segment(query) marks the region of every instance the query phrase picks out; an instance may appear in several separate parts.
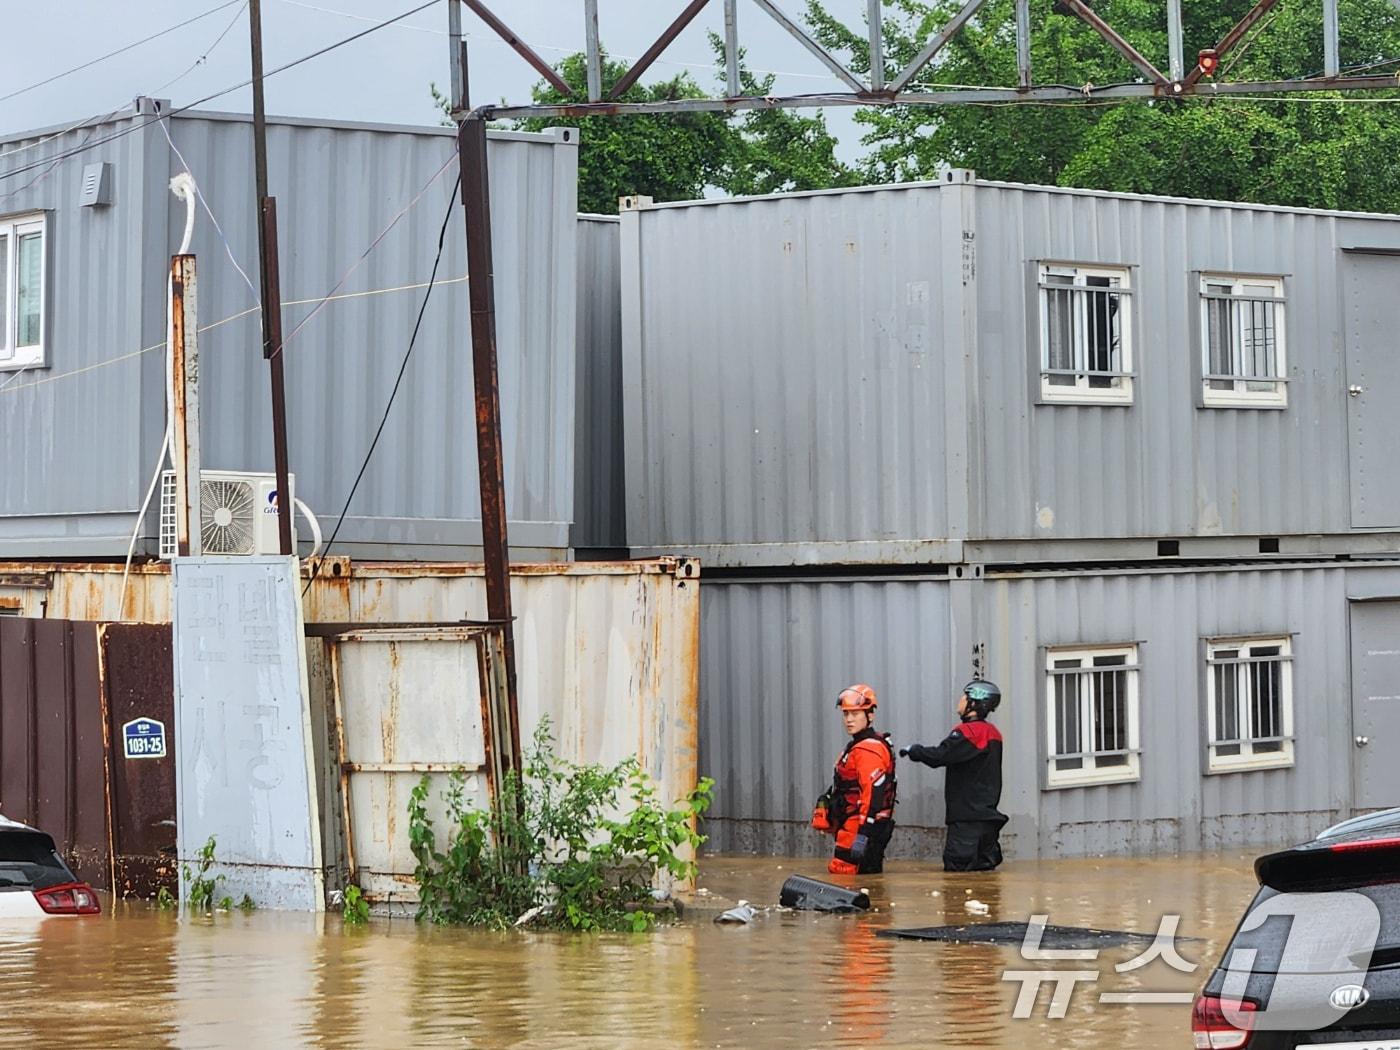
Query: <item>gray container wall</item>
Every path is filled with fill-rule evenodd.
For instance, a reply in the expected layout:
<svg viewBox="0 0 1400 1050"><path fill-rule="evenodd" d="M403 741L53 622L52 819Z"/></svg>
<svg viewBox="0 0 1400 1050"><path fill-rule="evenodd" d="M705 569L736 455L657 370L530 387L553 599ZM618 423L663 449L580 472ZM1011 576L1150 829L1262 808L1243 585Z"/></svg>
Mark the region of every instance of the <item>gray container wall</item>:
<svg viewBox="0 0 1400 1050"><path fill-rule="evenodd" d="M901 744L939 741L952 726L951 693L970 674L970 645L952 636L957 623L986 643L987 673L1002 686L1006 698L995 719L1006 738L1003 809L1012 819L1004 836L1013 857L1136 854L1277 844L1307 837L1345 813L1350 801L1348 569L1247 569L1040 575L951 583L938 579L706 582L702 590L701 773L717 778L716 802L707 828L713 849L812 854L830 845L806 827L815 795L825 783L844 738L834 707L836 690L859 679L875 685L881 700L879 723ZM1044 676L1041 645L1140 642L1141 780L1134 784L1042 789ZM1290 769L1204 775L1202 638L1273 633L1293 634L1296 761ZM941 842L944 774L902 760L894 855L934 855ZM1400 587L1400 567L1364 569L1370 590Z"/></svg>
<svg viewBox="0 0 1400 1050"><path fill-rule="evenodd" d="M946 253L958 227L947 223L937 189L923 188L652 207L622 215L624 363L627 397L628 541L634 549L666 545L803 543L829 545L948 537L958 526L950 517L946 470L943 284L959 278ZM836 548L823 556L840 560L850 551Z"/></svg>
<svg viewBox="0 0 1400 1050"><path fill-rule="evenodd" d="M576 131L548 137L493 134L490 152L494 279L507 502L514 544L527 548L564 548L573 511L574 287ZM282 288L285 333L293 332L360 254L446 162L449 166L336 294L427 284L457 175L452 130L325 127L309 122L276 121L268 124L269 186L278 203ZM438 278L395 406L337 544L342 553L434 558L481 543L463 209L452 203ZM299 496L322 516L338 515L382 414L420 310L423 287L331 302L286 344L290 454ZM271 470L273 466L266 366L258 352L259 322L256 313L204 337L203 455L208 469ZM251 123L241 118L176 120L175 141L228 235L235 255L257 281ZM201 317L215 320L245 310L253 299L209 224L201 221L194 249L201 259Z"/></svg>
<svg viewBox="0 0 1400 1050"><path fill-rule="evenodd" d="M1329 549L1319 537L1351 534L1342 248L1400 248L1400 221L1391 218L1170 200L977 182L954 172L946 183L659 206L623 215L623 329L628 403L629 541L637 551L700 552L709 565L1079 559L1106 556L1095 546L1027 548L1021 541L1198 539L1192 553L1254 553L1236 543L1227 550L1212 537L1292 536L1294 551ZM1130 407L1037 405L1039 318L1026 316L1036 260L1118 263L1135 266L1135 402ZM1198 270L1285 274L1290 380L1287 410L1198 408ZM1350 539L1351 549L1383 549L1380 537ZM967 550L959 540L1016 542ZM1140 541L1132 557L1154 555Z"/></svg>
<svg viewBox="0 0 1400 1050"><path fill-rule="evenodd" d="M979 605L991 672L1007 696L997 720L1008 740L1004 810L1013 817L1012 829L1023 833L1028 816L1035 824L1020 840L1028 847L1038 837L1039 853L1044 856L1166 852L1204 848L1270 845L1306 838L1344 814L1350 797L1349 664L1346 569L1289 569L1208 572L1186 570L1108 575L1072 575L986 580ZM1040 646L1138 642L1141 778L1138 783L1042 790L1045 677ZM1216 636L1293 634L1295 765L1288 769L1205 775L1202 640ZM1391 568L1390 577L1400 583L1400 569Z"/></svg>
<svg viewBox="0 0 1400 1050"><path fill-rule="evenodd" d="M46 340L51 368L20 373L0 371L0 444L10 452L0 473L0 547L11 557L66 556L125 550L135 512L151 472L164 414L163 399L152 407L145 398L148 359L159 359L159 352L136 353L165 340L164 299L143 298L133 277L165 243L165 211L151 218L144 205L170 178L164 156L149 139L154 129L130 130L147 117L132 116L80 131L10 140L0 147L0 174L38 164L31 170L0 179L0 216L45 210L49 223ZM113 206L79 208L83 165L102 161L113 165ZM66 162L59 157L82 142L122 135ZM52 382L59 373L79 373ZM96 367L121 356L120 363Z"/></svg>
<svg viewBox="0 0 1400 1050"><path fill-rule="evenodd" d="M111 208L77 208L77 189L85 154L63 163L23 206L55 208L54 348L49 383L0 395L0 427L50 444L25 480L8 471L0 484L0 536L6 556L121 554L154 463L164 418L163 361L160 351L69 379L59 374L163 341L168 262L183 229L184 209L165 186L182 167L156 124L105 148L127 147L135 156L114 155L115 200ZM274 118L269 121L269 184L278 204L291 466L300 496L326 521L338 515L384 409L424 295L427 280L456 176L454 161L335 292L339 295L300 331L292 333L395 216L455 154L451 129L340 125ZM528 556L562 556L573 511L576 131L539 136L492 133L490 150L497 330L511 540ZM395 558L469 557L480 536L462 211L458 204L447 220L446 245L434 291L392 414L336 544L340 553ZM206 327L252 309L257 299L228 257L232 254L256 286L258 277L251 134L248 117L190 113L171 119L171 133L227 238L227 246L201 209L192 248L199 258L199 323ZM201 334L203 467L271 471L272 460L267 366L261 355L259 318L255 311ZM88 237L106 224L114 248L99 254Z"/></svg>
<svg viewBox="0 0 1400 1050"><path fill-rule="evenodd" d="M935 742L947 734L954 716L945 684L949 679L950 584L942 580L832 581L727 581L707 579L701 587L700 774L716 779L715 802L704 823L708 850L811 854L830 848L830 841L807 827L815 798L830 785L833 765L847 739L835 703L841 689L856 682L870 683L880 700L876 727L892 733L897 748L917 740ZM917 843L927 855L935 846L923 829L942 827L942 800L932 789L934 780L900 762L897 853L907 855Z"/></svg>
<svg viewBox="0 0 1400 1050"><path fill-rule="evenodd" d="M1329 214L1201 204L978 183L976 197L978 379L987 478L984 515L972 532L985 538L1068 538L1343 533L1350 532L1345 356L1340 247L1400 238L1400 223L1388 219L1348 220ZM1036 405L1030 359L1039 352L1039 318L1027 315L1028 264L1041 259L1134 265L1136 387L1131 408ZM1198 407L1200 300L1193 271L1285 274L1289 405L1284 411Z"/></svg>
<svg viewBox="0 0 1400 1050"><path fill-rule="evenodd" d="M577 300L575 446L575 507L571 546L578 549L626 547L620 285L619 222L616 216L580 215L577 228L578 290Z"/></svg>

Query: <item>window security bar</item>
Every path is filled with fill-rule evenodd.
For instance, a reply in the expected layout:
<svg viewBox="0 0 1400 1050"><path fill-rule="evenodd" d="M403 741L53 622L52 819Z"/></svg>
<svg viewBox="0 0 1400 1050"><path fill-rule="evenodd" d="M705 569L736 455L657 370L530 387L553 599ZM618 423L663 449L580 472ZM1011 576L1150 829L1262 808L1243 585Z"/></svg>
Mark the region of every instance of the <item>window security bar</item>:
<svg viewBox="0 0 1400 1050"><path fill-rule="evenodd" d="M1203 374L1202 381L1225 381L1255 383L1290 383L1291 379L1285 376L1276 376L1262 375L1258 376L1241 373L1227 374ZM1231 393L1227 391L1223 393Z"/></svg>
<svg viewBox="0 0 1400 1050"><path fill-rule="evenodd" d="M1085 376L1115 378L1136 378L1139 374L1135 371L1126 371L1104 370L1089 368L1077 369L1043 368L1040 371L1042 375L1051 376L1057 375L1074 376Z"/></svg>
<svg viewBox="0 0 1400 1050"><path fill-rule="evenodd" d="M1098 673L1110 673L1136 671L1140 669L1139 665L1133 664L1112 664L1062 668L1046 668L1046 674L1054 676L1061 675L1088 675Z"/></svg>
<svg viewBox="0 0 1400 1050"><path fill-rule="evenodd" d="M1287 299L1283 297L1253 294L1236 294L1216 292L1203 292L1199 293L1203 299L1218 300L1239 303L1254 303L1287 305Z"/></svg>
<svg viewBox="0 0 1400 1050"><path fill-rule="evenodd" d="M1134 287L1123 285L1095 285L1072 283L1074 279L1067 276L1064 281L1060 282L1047 281L1043 279L1037 284L1040 289L1129 296L1135 292ZM1229 298L1237 300L1242 297L1225 296Z"/></svg>
<svg viewBox="0 0 1400 1050"><path fill-rule="evenodd" d="M1050 760L1057 761L1072 759L1095 758L1138 755L1142 754L1142 748L1134 748L1130 749L1118 749L1093 751L1055 752L1049 756Z"/></svg>
<svg viewBox="0 0 1400 1050"><path fill-rule="evenodd" d="M1212 656L1208 657L1207 664L1213 666L1243 665L1250 664L1270 664L1292 662L1293 658L1290 654L1278 654L1280 655L1268 656L1238 657L1228 658Z"/></svg>
<svg viewBox="0 0 1400 1050"><path fill-rule="evenodd" d="M1286 736L1267 736L1223 738L1209 742L1212 747L1233 746L1247 744L1292 743L1296 738L1291 735Z"/></svg>

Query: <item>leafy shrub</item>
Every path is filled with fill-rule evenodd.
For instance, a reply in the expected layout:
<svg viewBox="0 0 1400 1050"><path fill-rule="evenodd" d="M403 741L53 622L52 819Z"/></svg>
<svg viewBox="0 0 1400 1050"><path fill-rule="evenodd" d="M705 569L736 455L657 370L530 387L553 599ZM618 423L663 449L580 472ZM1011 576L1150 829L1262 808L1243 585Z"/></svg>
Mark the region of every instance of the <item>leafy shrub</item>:
<svg viewBox="0 0 1400 1050"><path fill-rule="evenodd" d="M695 820L710 804L713 781L707 778L669 809L660 801L655 785L634 758L613 766L573 764L556 756L548 723L543 721L525 757L523 776L512 771L500 787L499 816L466 804L464 772L454 772L442 797L447 809L447 840L440 851L433 822L426 812L431 780L425 775L412 792L408 809L411 847L417 862L420 921L507 928L523 917L543 925L576 930L611 929L646 930L657 921L651 889L659 871L684 880L695 872L695 864L681 855L705 841L694 829ZM611 818L623 796L627 815L619 821Z"/></svg>

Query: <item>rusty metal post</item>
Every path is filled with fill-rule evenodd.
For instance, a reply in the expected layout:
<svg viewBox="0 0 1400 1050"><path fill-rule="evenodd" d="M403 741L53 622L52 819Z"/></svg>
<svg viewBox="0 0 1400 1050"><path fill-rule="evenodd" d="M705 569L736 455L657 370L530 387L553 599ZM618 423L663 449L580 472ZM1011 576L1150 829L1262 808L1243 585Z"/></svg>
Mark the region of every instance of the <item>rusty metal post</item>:
<svg viewBox="0 0 1400 1050"><path fill-rule="evenodd" d="M496 343L486 121L475 112L458 124L459 162L466 231L478 465L488 618L502 624L506 684L508 696L511 768L521 769L521 752L509 572L509 552Z"/></svg>
<svg viewBox="0 0 1400 1050"><path fill-rule="evenodd" d="M293 495L290 491L283 347L277 214L275 197L264 197L261 202L260 239L262 243L264 351L270 367L273 430L280 551L284 556L295 554L292 538Z"/></svg>
<svg viewBox="0 0 1400 1050"><path fill-rule="evenodd" d="M260 0L249 0L252 73L255 177L259 217L258 224L262 318L263 354L270 364L273 435L278 507L280 550L283 555L293 555L292 532L293 501L289 486L289 469L286 428L286 407L282 347L280 290L277 260L275 199L268 197L265 114Z"/></svg>
<svg viewBox="0 0 1400 1050"><path fill-rule="evenodd" d="M173 376L173 443L171 452L176 484L176 535L178 556L198 556L202 553L200 493L200 468L199 362L197 339L197 288L195 255L172 256L169 334Z"/></svg>

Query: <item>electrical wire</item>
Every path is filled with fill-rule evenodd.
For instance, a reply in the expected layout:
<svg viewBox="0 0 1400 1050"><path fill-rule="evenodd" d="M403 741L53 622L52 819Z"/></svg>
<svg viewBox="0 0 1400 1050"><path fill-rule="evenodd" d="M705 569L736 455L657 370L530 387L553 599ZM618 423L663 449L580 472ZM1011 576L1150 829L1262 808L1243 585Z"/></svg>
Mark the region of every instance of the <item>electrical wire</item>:
<svg viewBox="0 0 1400 1050"><path fill-rule="evenodd" d="M121 107L105 115L93 115L84 118L73 125L51 133L26 144L0 153L1 159L34 149L56 139L61 138L90 124L100 124L116 113Z"/></svg>
<svg viewBox="0 0 1400 1050"><path fill-rule="evenodd" d="M168 89L194 71L197 67L206 62L208 58L240 20L248 6L248 0L242 0L239 9L225 28L194 62L180 74L146 94L155 96Z"/></svg>
<svg viewBox="0 0 1400 1050"><path fill-rule="evenodd" d="M414 198L407 203L360 255L326 295L317 301L313 309L283 339L281 345L274 349L272 356L280 354L287 344L318 314L325 304L336 298L336 294L354 272L368 257L401 219L405 215L418 204L430 188L456 160L455 150Z"/></svg>
<svg viewBox="0 0 1400 1050"><path fill-rule="evenodd" d="M72 74L86 69L201 20L242 0L227 0L222 4L144 38L71 68L52 75L45 79L13 91L0 97L0 102L4 102L56 81Z"/></svg>
<svg viewBox="0 0 1400 1050"><path fill-rule="evenodd" d="M316 5L299 0L279 0L283 4L320 13L361 21L371 21L371 16ZM746 67L746 71L757 74L832 82L838 79L832 74L802 73L787 71ZM717 63L686 62L681 60L659 57L654 60L654 64L714 73L720 69ZM577 54L581 48L556 45L531 43L532 50L568 55ZM510 44L494 33L478 35L463 32L463 38L507 46ZM448 36L448 30L416 25L400 25L400 29L440 36ZM628 63L636 62L640 57L609 53L609 57Z"/></svg>
<svg viewBox="0 0 1400 1050"><path fill-rule="evenodd" d="M315 566L302 593L303 598L318 577L321 567L329 556L348 513L350 505L366 472L387 423L414 349L425 313L432 294L443 253L447 230L456 204L457 192L462 182L459 176L448 199L448 206L441 225L435 258L425 293L405 352L378 427L358 471L329 540Z"/></svg>
<svg viewBox="0 0 1400 1050"><path fill-rule="evenodd" d="M12 393L84 374L140 357L164 348L166 344L162 341L143 348L64 372L42 376L31 382L11 387L15 380L37 367L32 366L16 369L9 379L0 384L0 394ZM421 289L429 286L427 281L366 290L310 299L283 301L284 311L295 306L341 301ZM202 334L259 312L260 307L254 306L198 328L198 333ZM438 287L469 282L465 276L436 281Z"/></svg>
<svg viewBox="0 0 1400 1050"><path fill-rule="evenodd" d="M168 118L157 122L174 154L193 183L195 195L213 225L229 259L248 287L254 303L260 305L260 295L250 278L235 256L221 225L209 206L189 165L182 153L175 144L168 128Z"/></svg>
<svg viewBox="0 0 1400 1050"><path fill-rule="evenodd" d="M33 149L78 130L89 124L99 125L108 121L120 111L127 103L123 101L105 115L95 115L84 118L75 124L26 144L0 153L0 159ZM177 83L205 61L238 22L247 6L247 0L233 0L241 3L240 8L228 25L205 50L201 56L183 72L165 83L147 92L148 96L155 96Z"/></svg>
<svg viewBox="0 0 1400 1050"><path fill-rule="evenodd" d="M36 162L35 167L39 167L48 162L48 167L23 185L4 193L0 193L0 200L4 200L26 191L41 183L51 176L63 162L65 158L60 155L51 162L45 161ZM101 125L116 115L122 107L118 106L90 126L81 146L86 146Z"/></svg>
<svg viewBox="0 0 1400 1050"><path fill-rule="evenodd" d="M254 81L250 78L205 96L193 102L140 122L136 122L108 136L88 142L58 155L54 161L64 160L143 129L155 121L178 115L205 103L251 85ZM265 72L263 76L264 80L324 55L435 5L440 0L428 0L412 8L361 31ZM48 159L0 172L0 179L10 178L44 166Z"/></svg>

